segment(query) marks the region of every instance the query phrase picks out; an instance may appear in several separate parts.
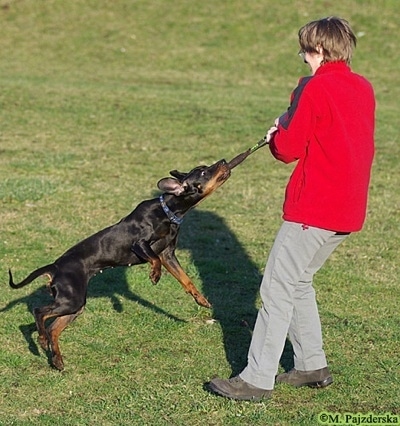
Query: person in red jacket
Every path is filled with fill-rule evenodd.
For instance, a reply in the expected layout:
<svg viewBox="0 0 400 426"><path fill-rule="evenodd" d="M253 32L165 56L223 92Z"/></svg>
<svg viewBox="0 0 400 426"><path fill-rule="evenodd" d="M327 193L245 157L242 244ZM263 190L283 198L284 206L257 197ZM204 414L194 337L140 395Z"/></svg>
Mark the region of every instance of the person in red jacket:
<svg viewBox="0 0 400 426"><path fill-rule="evenodd" d="M257 400L271 397L275 383L285 383L296 387L305 386L320 388L330 385L333 381L323 349L321 326L313 284L313 277L334 250L350 233L361 230L366 217L367 197L374 151L375 97L371 84L363 77L353 72L350 67L353 49L356 45L356 38L348 22L338 17L328 17L307 24L299 30L300 55L311 69L311 76L301 78L291 97L290 107L266 133L272 155L284 163L297 162L287 186L283 208L283 222L269 256L260 289L262 304L258 314L248 354L248 364L239 375L229 379L214 378L209 384L211 391L228 398L242 400ZM287 335L290 339L294 353L294 369L276 376Z"/></svg>

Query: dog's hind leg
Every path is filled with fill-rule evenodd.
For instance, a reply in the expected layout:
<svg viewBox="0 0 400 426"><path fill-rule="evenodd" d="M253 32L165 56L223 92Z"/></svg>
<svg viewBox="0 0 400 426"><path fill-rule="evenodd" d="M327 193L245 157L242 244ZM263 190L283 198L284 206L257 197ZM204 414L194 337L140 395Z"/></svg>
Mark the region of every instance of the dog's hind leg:
<svg viewBox="0 0 400 426"><path fill-rule="evenodd" d="M45 325L45 321L49 318L56 316L53 312L54 305L50 305L40 308L37 307L33 309L33 313L35 320L38 333L38 341L42 349L46 351L49 347L49 343ZM51 285L52 284L52 280L51 276L47 274L49 281L46 285L51 295L55 296L55 293L53 293Z"/></svg>
<svg viewBox="0 0 400 426"><path fill-rule="evenodd" d="M64 368L64 364L59 345L59 338L64 329L79 315L84 311L84 305L79 311L73 314L66 315L60 316L47 328L47 335L50 342L52 353L52 363L55 368L61 372Z"/></svg>
<svg viewBox="0 0 400 426"><path fill-rule="evenodd" d="M51 290L55 300L52 304L39 308L35 308L33 311L39 335L38 340L41 347L45 350L51 349L54 367L61 371L64 368L63 363L58 342L58 339L62 331L83 311L86 300L86 294L82 291L78 294L74 291L75 287L69 285L64 281L63 285L58 286L52 285ZM45 321L54 318L53 322L46 330Z"/></svg>
<svg viewBox="0 0 400 426"><path fill-rule="evenodd" d="M48 307L43 307L45 308L34 308L33 313L35 319L37 331L38 331L38 341L42 349L46 351L49 347L49 342L48 337L46 332L45 323L46 319L50 317Z"/></svg>

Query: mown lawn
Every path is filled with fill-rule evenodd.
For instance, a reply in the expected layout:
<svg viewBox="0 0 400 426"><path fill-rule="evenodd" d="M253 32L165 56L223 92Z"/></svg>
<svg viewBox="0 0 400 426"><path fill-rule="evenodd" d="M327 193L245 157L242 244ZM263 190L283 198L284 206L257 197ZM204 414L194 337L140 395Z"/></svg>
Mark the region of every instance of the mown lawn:
<svg viewBox="0 0 400 426"><path fill-rule="evenodd" d="M318 425L319 413L367 413L400 415L399 344L400 339L399 298L400 157L398 124L400 89L398 42L399 9L397 0L299 1L254 1L90 0L0 0L0 285L0 424L8 425ZM141 200L157 195L156 182L174 169L186 171L197 165L231 157L256 143L287 105L290 92L307 69L297 55L297 29L308 21L332 14L343 16L351 22L359 40L353 63L354 70L367 76L375 86L377 101L376 153L370 196L368 219L363 232L351 236L334 254L315 279L327 353L336 384L322 391L277 386L272 400L260 403L234 402L209 394L204 385L215 375L226 377L242 371L259 302L258 289L265 261L280 223L284 189L292 167L275 162L264 148L234 170L229 181L187 217L181 231L178 254L183 267L213 304L212 311L198 307L167 272L156 287L148 281L149 266L110 270L92 279L85 312L62 334L61 343L66 369L61 373L51 368L46 354L38 348L31 308L48 300L44 278L18 291L8 288L8 267L19 281L32 270L50 262L79 240L127 215ZM289 347L281 364L290 363Z"/></svg>

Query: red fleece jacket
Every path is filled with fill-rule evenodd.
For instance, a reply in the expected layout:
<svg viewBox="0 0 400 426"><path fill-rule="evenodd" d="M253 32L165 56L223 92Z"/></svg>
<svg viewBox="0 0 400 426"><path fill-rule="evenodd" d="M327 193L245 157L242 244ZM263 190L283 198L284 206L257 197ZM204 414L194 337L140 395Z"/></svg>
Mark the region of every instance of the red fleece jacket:
<svg viewBox="0 0 400 426"><path fill-rule="evenodd" d="M286 113L280 118L278 128L270 143L270 150L274 157L286 163L297 162L286 189L283 211L284 220L300 223L338 232L349 232L358 231L362 228L366 215L368 188L374 151L375 99L372 86L365 78L351 71L345 62L331 62L321 66L313 76L300 79L299 84L292 94L290 107Z"/></svg>

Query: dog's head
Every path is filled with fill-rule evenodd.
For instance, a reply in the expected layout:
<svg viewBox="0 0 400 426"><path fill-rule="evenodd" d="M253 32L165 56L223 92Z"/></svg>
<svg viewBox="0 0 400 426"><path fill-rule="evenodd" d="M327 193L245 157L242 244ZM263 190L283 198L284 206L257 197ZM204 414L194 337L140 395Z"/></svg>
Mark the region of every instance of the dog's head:
<svg viewBox="0 0 400 426"><path fill-rule="evenodd" d="M221 160L210 166L199 166L186 173L181 172L174 170L169 173L173 176L173 178L169 177L161 179L158 183L158 188L167 193L177 196L186 196L193 195L199 198L199 200L208 196L224 183L230 176L230 169L225 160Z"/></svg>

